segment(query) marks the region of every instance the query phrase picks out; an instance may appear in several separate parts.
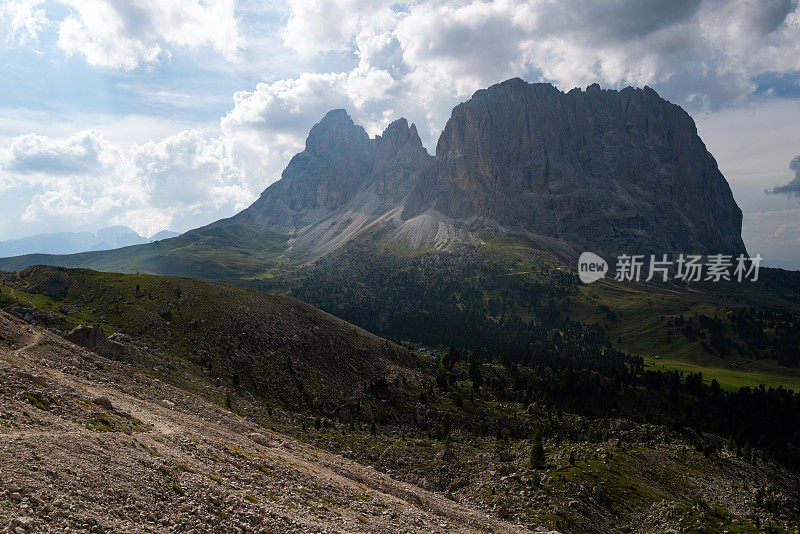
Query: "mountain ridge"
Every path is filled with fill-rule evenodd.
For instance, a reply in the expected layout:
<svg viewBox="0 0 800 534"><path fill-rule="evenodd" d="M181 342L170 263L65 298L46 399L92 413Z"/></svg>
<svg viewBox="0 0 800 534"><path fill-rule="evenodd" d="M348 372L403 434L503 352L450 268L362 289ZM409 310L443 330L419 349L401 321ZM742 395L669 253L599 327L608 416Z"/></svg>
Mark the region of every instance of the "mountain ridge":
<svg viewBox="0 0 800 534"><path fill-rule="evenodd" d="M151 242L176 237L181 234L167 230L162 230L148 237L142 236L127 226L112 226L97 230L97 232L62 232L37 234L15 239L0 241L0 256L10 257L28 254L72 254L76 253L107 250Z"/></svg>
<svg viewBox="0 0 800 534"><path fill-rule="evenodd" d="M396 238L419 245L447 246L440 235L456 235L456 228L474 231L486 228L527 236L545 248L572 259L585 249L608 254L747 253L741 237L741 214L724 177L699 136L691 117L680 107L668 102L648 87L641 89L603 90L596 84L564 93L549 84L530 84L517 77L475 92L471 99L456 106L437 143L435 157L424 149L414 126L399 118L373 139L342 110L332 110L310 131L305 150L292 158L280 180L269 186L255 203L225 224L247 220L256 226L292 234L292 252L318 256L341 246L375 221L394 225Z"/></svg>

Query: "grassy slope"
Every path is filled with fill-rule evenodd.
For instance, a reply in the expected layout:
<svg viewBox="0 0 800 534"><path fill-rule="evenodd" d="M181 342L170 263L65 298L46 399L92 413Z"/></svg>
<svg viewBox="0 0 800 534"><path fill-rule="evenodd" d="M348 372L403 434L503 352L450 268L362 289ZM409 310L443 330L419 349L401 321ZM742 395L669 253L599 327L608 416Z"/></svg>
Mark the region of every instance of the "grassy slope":
<svg viewBox="0 0 800 534"><path fill-rule="evenodd" d="M691 342L665 323L672 316L699 314L724 317L731 309L754 306L800 312L797 295L788 288L795 283L793 273L771 270L769 276L754 284L701 285L694 293L678 288L667 288L641 284L624 284L608 279L589 285L579 285L580 293L561 304L561 311L572 319L585 323L600 323L618 349L644 357L651 369L676 369L685 373L702 371L706 382L716 379L724 389L732 390L744 386L782 386L800 392L800 368L786 367L771 359L754 359L739 355L735 350L726 358L705 352L699 340ZM523 238L483 231L479 236L489 254L497 258L498 276L512 278L525 284L552 283L553 274L564 263L545 251L538 250ZM514 313L527 320L534 318L530 310L519 308ZM410 257L415 251L396 250L396 246L391 250L400 258ZM729 327L725 335L736 342L741 341ZM731 368L731 362L741 362L740 366ZM493 295L486 293L483 298L490 299ZM783 280L792 277L791 283ZM382 248L379 240L376 247Z"/></svg>
<svg viewBox="0 0 800 534"><path fill-rule="evenodd" d="M3 283L0 287L0 307L14 302L33 306L54 316L56 325L65 331L79 324L99 325L109 334L119 331L171 357L165 365L183 368L189 375L200 374L219 378L232 387L241 386L275 402L298 407L311 400L336 404L369 381L385 375L389 366L419 363L407 351L290 297L271 295L230 285L188 279L147 275L131 275L49 267L31 267L21 273L19 281ZM41 279L53 273L69 275L70 283L67 293L58 299L35 292ZM153 361L164 359L158 355Z"/></svg>
<svg viewBox="0 0 800 534"><path fill-rule="evenodd" d="M240 225L205 228L173 238L152 243L111 250L65 255L53 255L37 254L0 259L0 270L19 271L31 265L52 265L68 267L80 267L98 270L125 273L139 272L175 276L181 276L220 281L234 281L259 276L266 276L283 262L279 257L285 250L286 236L272 232L260 231Z"/></svg>
<svg viewBox="0 0 800 534"><path fill-rule="evenodd" d="M714 378L725 388L732 389L747 385L754 386L761 384L774 387L781 386L800 391L800 369L784 367L773 360L754 360L734 354L726 358L710 354L703 350L699 341L690 342L667 325L666 321L670 316L699 314L724 316L730 308L704 295L639 285L625 284L605 280L581 287L581 295L571 303L567 313L584 322L599 322L606 330L618 348L643 356L652 369L675 369L686 372L701 371L707 380ZM600 306L605 306L614 311L614 319L610 318ZM730 363L738 360L743 362L742 368L731 368ZM736 340L736 333L729 330L726 335Z"/></svg>
<svg viewBox="0 0 800 534"><path fill-rule="evenodd" d="M705 295L671 291L643 285L625 285L606 281L582 287L580 296L571 300L562 310L572 318L587 323L600 322L615 342L619 338L618 348L644 356L653 367L703 372L706 379L715 378L726 388L763 384L800 390L800 370L783 367L774 361L737 358L725 359L705 353L698 342L690 342L678 335L669 335L663 316L686 314L724 315L726 308L747 304L800 310L796 295L786 297L779 275L776 283L747 286L743 292L738 285L706 289ZM226 227L206 228L175 238L154 243L107 251L62 256L36 255L0 260L0 269L19 270L32 263L84 267L106 271L154 273L228 282L249 287L259 287L259 282L280 273L289 283L273 290L290 293L292 276L300 268L290 260L281 256L286 247L286 236L236 225ZM499 276L521 279L523 283L545 283L561 262L545 252L537 250L521 239L483 231L479 236L489 253L503 259L503 268ZM371 241L379 248L402 258L432 251L406 250L394 243L382 243L378 230L374 228L359 239ZM520 308L514 312L527 321L533 317L530 311ZM742 368L730 368L730 362L738 359L743 361ZM614 320L610 320L602 307L613 311Z"/></svg>

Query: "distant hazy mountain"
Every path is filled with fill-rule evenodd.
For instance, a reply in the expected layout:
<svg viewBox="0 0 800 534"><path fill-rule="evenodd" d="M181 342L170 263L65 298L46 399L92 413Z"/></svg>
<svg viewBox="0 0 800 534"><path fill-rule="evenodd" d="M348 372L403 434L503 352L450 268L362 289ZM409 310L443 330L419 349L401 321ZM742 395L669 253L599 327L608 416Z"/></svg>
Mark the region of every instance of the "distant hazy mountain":
<svg viewBox="0 0 800 534"><path fill-rule="evenodd" d="M160 231L149 238L143 237L127 226L113 226L98 230L96 234L89 232L70 232L46 233L12 240L0 241L0 257L14 256L28 254L70 254L89 251L100 251L141 244L176 237L178 233L165 230Z"/></svg>
<svg viewBox="0 0 800 534"><path fill-rule="evenodd" d="M149 241L151 242L158 241L171 238L176 237L180 235L180 233L167 230L162 230L150 236Z"/></svg>
<svg viewBox="0 0 800 534"><path fill-rule="evenodd" d="M150 241L127 226L114 226L98 230L97 235L98 244L92 250L100 250L99 245L106 249L118 248L126 246L146 243Z"/></svg>
<svg viewBox="0 0 800 534"><path fill-rule="evenodd" d="M60 254L67 254L81 251L90 250L93 245L97 244L97 239L95 234L88 232L61 232L57 233L41 234L28 237L0 242L0 256L12 256L38 252Z"/></svg>

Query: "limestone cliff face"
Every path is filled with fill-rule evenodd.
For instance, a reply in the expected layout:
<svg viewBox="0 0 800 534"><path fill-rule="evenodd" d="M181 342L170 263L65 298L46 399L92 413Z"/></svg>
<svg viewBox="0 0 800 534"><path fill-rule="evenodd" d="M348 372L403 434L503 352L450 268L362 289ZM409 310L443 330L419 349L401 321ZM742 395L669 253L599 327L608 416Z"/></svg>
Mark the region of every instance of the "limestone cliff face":
<svg viewBox="0 0 800 534"><path fill-rule="evenodd" d="M401 118L390 124L381 135L376 137L373 146L373 163L371 171L375 178L377 185L377 190L380 195L389 195L399 200L404 199L413 185L419 178L423 170L428 167L432 160L423 146L415 125L409 126L405 118Z"/></svg>
<svg viewBox="0 0 800 534"><path fill-rule="evenodd" d="M409 126L405 119L399 119L388 126L382 135L371 140L363 127L355 125L345 110L333 110L312 128L306 141L306 149L294 156L278 181L266 189L254 204L234 219L246 219L263 227L284 231L292 231L317 222L355 201L363 201L370 205L370 209L400 202L407 194L413 184L432 159L423 146L414 125Z"/></svg>
<svg viewBox="0 0 800 534"><path fill-rule="evenodd" d="M746 252L741 236L742 215L714 159L698 136L692 117L679 107L664 100L652 89L601 90L597 85L564 93L549 84L529 84L517 78L477 91L470 100L456 106L437 144L435 159L427 154L414 126L399 118L374 140L342 110L331 111L310 131L305 150L292 159L279 181L266 189L259 200L233 220L245 219L260 226L299 235L296 248L316 246L322 241L341 244L383 214L403 212L394 222L417 220L421 214L471 229L488 225L531 236L569 256L584 249L606 254L715 253Z"/></svg>
<svg viewBox="0 0 800 534"><path fill-rule="evenodd" d="M577 248L612 253L745 252L741 231L742 215L714 159L698 136L693 120L683 109L660 98L652 89L601 90L597 85L564 93L548 84L529 84L516 78L476 92L470 100L456 107L438 142L435 162L413 190L404 212L406 218L431 208L459 220L493 220L508 228L571 243Z"/></svg>

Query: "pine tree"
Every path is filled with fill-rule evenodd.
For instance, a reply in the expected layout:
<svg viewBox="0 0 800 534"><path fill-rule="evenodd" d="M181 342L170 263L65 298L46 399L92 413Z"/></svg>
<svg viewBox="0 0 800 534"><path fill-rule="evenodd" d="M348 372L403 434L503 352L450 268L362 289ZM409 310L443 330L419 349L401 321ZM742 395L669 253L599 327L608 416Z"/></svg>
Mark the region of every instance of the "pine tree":
<svg viewBox="0 0 800 534"><path fill-rule="evenodd" d="M537 469L543 467L546 459L541 434L538 429L533 435L530 456L530 468Z"/></svg>

